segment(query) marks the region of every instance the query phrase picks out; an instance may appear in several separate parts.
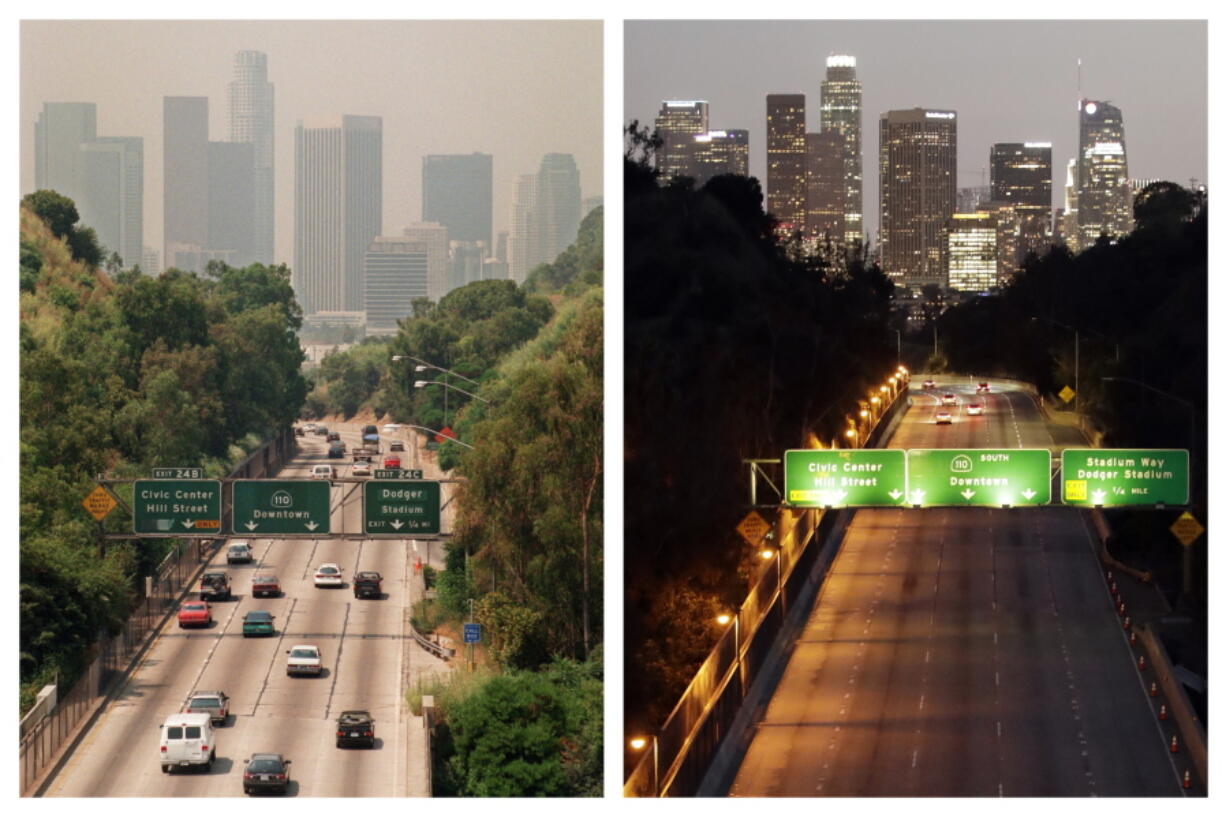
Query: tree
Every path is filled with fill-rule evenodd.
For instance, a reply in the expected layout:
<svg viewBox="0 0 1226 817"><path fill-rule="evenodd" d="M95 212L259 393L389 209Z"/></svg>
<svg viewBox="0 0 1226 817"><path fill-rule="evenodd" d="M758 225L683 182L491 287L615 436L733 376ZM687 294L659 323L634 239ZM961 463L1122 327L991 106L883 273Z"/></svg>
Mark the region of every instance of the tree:
<svg viewBox="0 0 1226 817"><path fill-rule="evenodd" d="M72 200L54 191L43 189L24 196L21 202L41 219L57 238L66 238L72 233L74 225L79 221L79 214Z"/></svg>

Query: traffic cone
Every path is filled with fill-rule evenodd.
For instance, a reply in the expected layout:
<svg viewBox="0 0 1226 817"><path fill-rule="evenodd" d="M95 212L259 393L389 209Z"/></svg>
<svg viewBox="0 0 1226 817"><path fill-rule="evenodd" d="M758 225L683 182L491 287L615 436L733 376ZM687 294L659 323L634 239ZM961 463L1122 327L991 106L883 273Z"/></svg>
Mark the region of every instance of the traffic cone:
<svg viewBox="0 0 1226 817"><path fill-rule="evenodd" d="M1186 770L1183 779L1182 787L1185 789L1190 789L1192 785L1190 771Z"/></svg>
<svg viewBox="0 0 1226 817"><path fill-rule="evenodd" d="M1119 594L1118 588L1116 583L1112 581L1110 588L1111 594L1118 596Z"/></svg>
<svg viewBox="0 0 1226 817"><path fill-rule="evenodd" d="M1151 682L1151 686L1149 692L1149 697L1158 697L1158 691L1157 687L1156 682Z"/></svg>
<svg viewBox="0 0 1226 817"><path fill-rule="evenodd" d="M1118 611L1120 615L1124 615L1126 611L1126 605L1121 601L1118 606Z"/></svg>
<svg viewBox="0 0 1226 817"><path fill-rule="evenodd" d="M1126 630L1130 628L1131 621L1130 616L1126 616L1123 623L1123 626Z"/></svg>
<svg viewBox="0 0 1226 817"><path fill-rule="evenodd" d="M1106 577L1108 581L1113 581L1113 571L1108 570L1106 574Z"/></svg>
<svg viewBox="0 0 1226 817"><path fill-rule="evenodd" d="M1136 631L1131 631L1129 638L1129 644L1132 645L1136 644L1137 638Z"/></svg>
<svg viewBox="0 0 1226 817"><path fill-rule="evenodd" d="M1177 736L1172 735L1170 746L1170 753L1179 753Z"/></svg>
<svg viewBox="0 0 1226 817"><path fill-rule="evenodd" d="M1141 671L1146 669L1146 664L1145 655L1141 655L1138 661L1138 667Z"/></svg>
<svg viewBox="0 0 1226 817"><path fill-rule="evenodd" d="M1167 711L1165 704L1161 704L1158 716L1160 720L1166 720L1168 716Z"/></svg>

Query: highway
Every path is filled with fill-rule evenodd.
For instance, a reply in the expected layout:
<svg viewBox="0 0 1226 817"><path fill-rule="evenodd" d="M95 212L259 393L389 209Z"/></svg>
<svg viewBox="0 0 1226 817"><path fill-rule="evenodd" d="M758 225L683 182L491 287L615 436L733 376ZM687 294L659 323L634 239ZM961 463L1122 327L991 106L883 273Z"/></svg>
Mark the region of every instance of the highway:
<svg viewBox="0 0 1226 817"><path fill-rule="evenodd" d="M1136 671L1080 513L1070 508L1034 509L947 508L862 510L856 512L815 604L729 789L733 796L1180 796L1177 776ZM937 377L938 391L925 392L912 380L913 404L890 441L891 448L1052 448L1079 445L1070 429L1048 426L1028 394L1000 383L982 400L971 382L949 383ZM952 425L933 423L938 393L953 390L959 398ZM965 407L978 399L986 405L984 416L967 416Z"/></svg>
<svg viewBox="0 0 1226 817"><path fill-rule="evenodd" d="M230 573L235 600L213 602L214 625L208 629L181 630L172 616L129 681L79 745L47 789L47 796L241 797L243 761L255 752L279 752L292 760L290 796L422 796L429 793L422 719L409 712L403 696L404 679L447 670L444 663L418 647L407 634L410 595L422 593L416 555L425 553L425 543L412 540L279 539L253 538L254 564L226 566L223 546L211 564ZM187 771L162 774L159 763L159 725L195 690L223 690L231 697L231 717L216 733L217 759L211 773ZM375 749L335 748L334 727L336 715L348 708L368 709L376 720ZM327 460L324 436L299 437L300 454L278 477L307 478L311 465L331 461L346 476L351 458ZM351 484L336 483L332 489L332 529L360 530L360 492ZM286 676L286 649L300 642L319 646L326 672L319 678ZM257 608L276 615L275 638L242 638L242 615ZM377 570L383 575L383 600L355 600L351 582L357 570ZM278 574L283 592L280 598L254 599L249 584L257 569ZM313 587L315 568L325 561L342 565L346 582L340 590ZM350 451L358 439L360 426L340 430ZM437 469L426 461L426 478L438 478Z"/></svg>

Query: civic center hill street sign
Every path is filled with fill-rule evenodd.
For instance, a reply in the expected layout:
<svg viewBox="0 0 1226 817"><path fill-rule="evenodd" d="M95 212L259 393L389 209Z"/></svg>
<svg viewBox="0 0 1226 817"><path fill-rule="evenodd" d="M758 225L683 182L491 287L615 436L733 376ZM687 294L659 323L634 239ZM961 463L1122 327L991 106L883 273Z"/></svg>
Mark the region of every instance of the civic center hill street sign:
<svg viewBox="0 0 1226 817"><path fill-rule="evenodd" d="M784 499L787 504L798 507L897 507L906 500L906 455L902 449L797 449L784 451Z"/></svg>
<svg viewBox="0 0 1226 817"><path fill-rule="evenodd" d="M133 532L139 534L216 534L220 531L221 509L221 483L217 480L135 480L133 491Z"/></svg>

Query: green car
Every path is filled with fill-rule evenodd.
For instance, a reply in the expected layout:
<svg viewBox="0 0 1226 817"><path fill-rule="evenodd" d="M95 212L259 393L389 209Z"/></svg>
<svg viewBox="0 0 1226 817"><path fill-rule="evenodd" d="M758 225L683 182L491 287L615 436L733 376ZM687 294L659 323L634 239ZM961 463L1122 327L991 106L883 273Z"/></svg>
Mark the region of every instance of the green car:
<svg viewBox="0 0 1226 817"><path fill-rule="evenodd" d="M274 615L265 611L250 611L244 615L242 630L243 637L266 635L275 635L274 624Z"/></svg>

